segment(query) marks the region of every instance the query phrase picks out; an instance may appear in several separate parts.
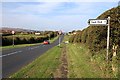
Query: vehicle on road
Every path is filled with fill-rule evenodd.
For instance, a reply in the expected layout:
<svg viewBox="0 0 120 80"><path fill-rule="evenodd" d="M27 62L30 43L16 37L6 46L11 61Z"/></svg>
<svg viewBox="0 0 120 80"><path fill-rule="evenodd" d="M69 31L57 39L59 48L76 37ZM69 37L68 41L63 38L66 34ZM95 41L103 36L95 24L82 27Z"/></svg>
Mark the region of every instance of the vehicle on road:
<svg viewBox="0 0 120 80"><path fill-rule="evenodd" d="M51 43L47 40L46 40L42 43L45 44L49 44Z"/></svg>

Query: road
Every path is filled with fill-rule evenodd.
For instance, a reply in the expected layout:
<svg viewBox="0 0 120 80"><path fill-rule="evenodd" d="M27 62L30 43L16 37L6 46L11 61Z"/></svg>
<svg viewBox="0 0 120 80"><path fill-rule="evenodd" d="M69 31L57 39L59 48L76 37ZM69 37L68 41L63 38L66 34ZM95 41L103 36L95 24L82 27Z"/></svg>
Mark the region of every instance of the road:
<svg viewBox="0 0 120 80"><path fill-rule="evenodd" d="M56 40L56 41L48 45L44 45L42 44L34 46L25 47L21 48L13 49L2 51L2 56L0 56L1 59L2 57L2 78L7 78L11 75L19 70L24 66L30 63L42 54L44 53L51 48L59 44L59 39ZM64 36L64 35L59 36L61 37L61 41L63 40Z"/></svg>

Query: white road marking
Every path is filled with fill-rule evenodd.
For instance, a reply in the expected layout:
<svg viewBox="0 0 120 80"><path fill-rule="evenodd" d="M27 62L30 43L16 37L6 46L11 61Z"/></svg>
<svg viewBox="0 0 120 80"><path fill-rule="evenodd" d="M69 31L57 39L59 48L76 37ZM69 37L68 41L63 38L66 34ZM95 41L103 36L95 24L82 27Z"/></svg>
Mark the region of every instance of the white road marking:
<svg viewBox="0 0 120 80"><path fill-rule="evenodd" d="M8 53L10 54L1 55L0 58L3 57L11 55L22 52L23 51L15 51L17 52ZM35 46L37 47L28 48L28 50L31 50L39 47L40 46Z"/></svg>
<svg viewBox="0 0 120 80"><path fill-rule="evenodd" d="M22 52L23 51L17 51L15 52L14 52L7 54L0 56L1 57L3 57L11 55Z"/></svg>
<svg viewBox="0 0 120 80"><path fill-rule="evenodd" d="M28 48L28 50L31 50L39 47L40 46L35 46L37 47Z"/></svg>

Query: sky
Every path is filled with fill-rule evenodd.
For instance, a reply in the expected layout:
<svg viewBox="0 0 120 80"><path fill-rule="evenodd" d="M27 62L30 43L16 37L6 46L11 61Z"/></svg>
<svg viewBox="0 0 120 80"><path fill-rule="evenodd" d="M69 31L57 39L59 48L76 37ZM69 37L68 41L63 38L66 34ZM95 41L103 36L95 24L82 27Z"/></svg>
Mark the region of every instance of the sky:
<svg viewBox="0 0 120 80"><path fill-rule="evenodd" d="M73 2L75 1L69 2L70 1L64 2L44 2L40 1L42 2L2 2L2 16L1 15L0 17L2 17L2 20L0 20L1 23L2 21L2 27L22 28L25 29L38 30L42 31L47 30L61 30L66 32L74 30L81 30L87 27L88 25L88 23L87 23L89 19L94 19L96 18L105 11L117 6L118 4L118 2Z"/></svg>

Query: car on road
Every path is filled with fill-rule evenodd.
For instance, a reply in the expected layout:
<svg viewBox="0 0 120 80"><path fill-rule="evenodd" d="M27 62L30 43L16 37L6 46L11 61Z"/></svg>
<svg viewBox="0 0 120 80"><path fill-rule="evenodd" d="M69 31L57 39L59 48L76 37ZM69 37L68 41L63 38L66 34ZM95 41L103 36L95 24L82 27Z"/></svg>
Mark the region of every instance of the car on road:
<svg viewBox="0 0 120 80"><path fill-rule="evenodd" d="M42 43L45 44L49 44L51 43L47 40L46 40Z"/></svg>

